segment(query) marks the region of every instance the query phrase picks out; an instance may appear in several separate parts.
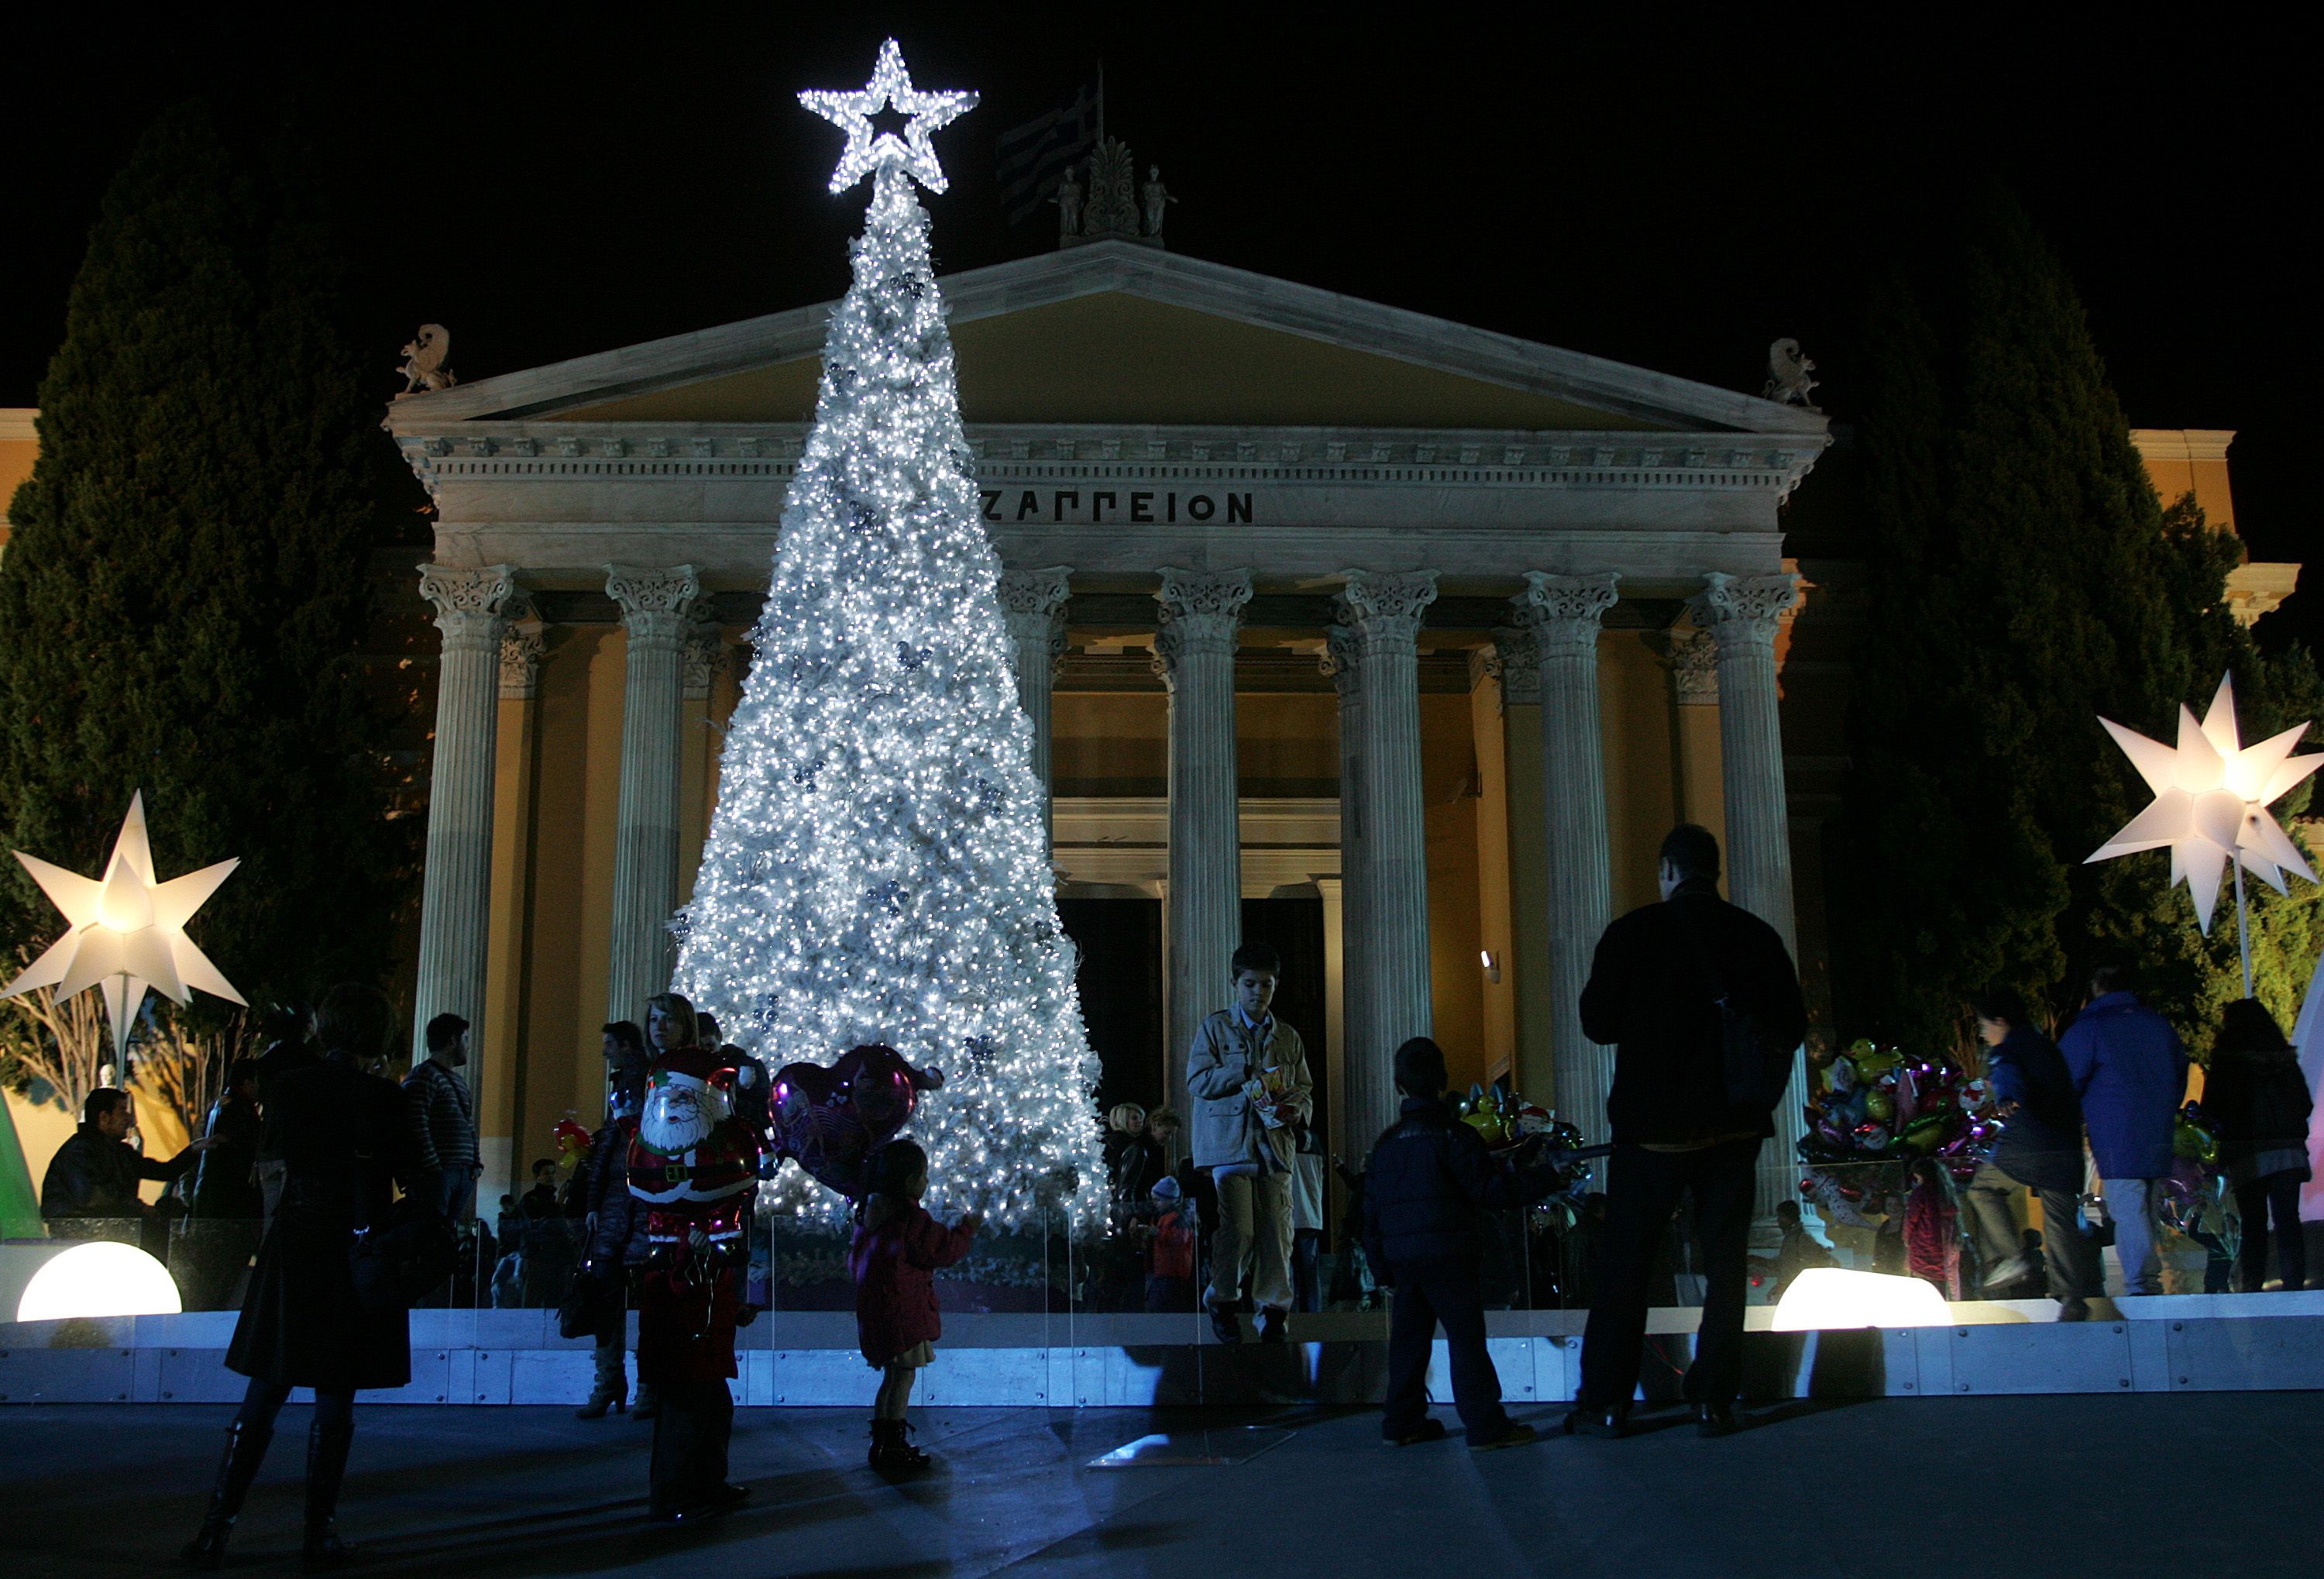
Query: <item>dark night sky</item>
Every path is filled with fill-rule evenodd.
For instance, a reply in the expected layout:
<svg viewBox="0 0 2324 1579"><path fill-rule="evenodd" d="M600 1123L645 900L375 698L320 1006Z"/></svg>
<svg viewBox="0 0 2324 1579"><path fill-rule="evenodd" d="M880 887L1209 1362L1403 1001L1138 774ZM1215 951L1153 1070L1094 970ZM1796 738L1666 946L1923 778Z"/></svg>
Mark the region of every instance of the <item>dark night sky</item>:
<svg viewBox="0 0 2324 1579"><path fill-rule="evenodd" d="M11 309L0 326L0 404L32 404L99 193L148 118L175 97L208 91L255 123L303 90L325 102L370 239L365 252L385 396L401 340L424 318L451 327L456 365L468 379L835 296L862 200L825 195L838 134L795 106L798 88L860 86L881 36L894 32L923 86L977 88L984 105L936 140L954 187L932 203L941 270L980 266L1050 245L1053 218L1005 225L991 180L992 139L1106 66L1109 125L1182 197L1169 224L1175 250L1727 386L1757 389L1769 339L1794 333L1819 362L1827 411L1849 416L1849 328L1858 285L1904 216L1992 171L2008 176L2074 272L2130 419L2139 426L2234 428L2237 511L2255 558L2311 559L2300 434L2312 428L2318 315L2313 263L2312 85L2294 77L2305 48L2260 45L2223 14L2216 41L2187 27L2141 33L2116 16L2075 26L1946 8L1909 24L1791 6L1738 22L1685 21L1667 7L1616 25L1548 7L1515 24L1508 7L1038 7L954 5L366 8L354 23L320 13L81 5L50 22L12 75L18 150L7 205ZM2324 633L2324 582L2264 629Z"/></svg>

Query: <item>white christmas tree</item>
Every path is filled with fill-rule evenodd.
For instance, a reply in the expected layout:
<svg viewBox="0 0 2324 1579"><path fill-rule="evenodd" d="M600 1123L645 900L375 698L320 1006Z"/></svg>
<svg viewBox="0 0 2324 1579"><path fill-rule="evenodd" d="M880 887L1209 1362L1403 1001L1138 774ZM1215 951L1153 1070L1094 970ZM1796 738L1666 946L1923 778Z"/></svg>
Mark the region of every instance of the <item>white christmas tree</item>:
<svg viewBox="0 0 2324 1579"><path fill-rule="evenodd" d="M1074 952L1059 928L1028 723L1019 707L996 582L1001 568L982 528L942 301L931 272L928 219L910 185L945 189L927 134L974 106L974 94L917 92L892 40L863 91L800 95L849 134L832 191L874 178L866 226L853 248L853 282L831 322L815 420L785 503L768 596L743 694L725 734L717 806L693 898L680 916L677 988L717 1014L728 1035L770 1063L831 1062L852 1045L883 1041L947 1080L925 1096L907 1131L929 1150L933 1209L982 1209L1002 1228L1037 1226L1051 1205L1090 1222L1104 1190L1093 1097L1097 1074L1074 987ZM773 1206L830 1219L844 1204L794 1168L768 1187ZM903 135L875 132L870 117L890 106L908 118Z"/></svg>

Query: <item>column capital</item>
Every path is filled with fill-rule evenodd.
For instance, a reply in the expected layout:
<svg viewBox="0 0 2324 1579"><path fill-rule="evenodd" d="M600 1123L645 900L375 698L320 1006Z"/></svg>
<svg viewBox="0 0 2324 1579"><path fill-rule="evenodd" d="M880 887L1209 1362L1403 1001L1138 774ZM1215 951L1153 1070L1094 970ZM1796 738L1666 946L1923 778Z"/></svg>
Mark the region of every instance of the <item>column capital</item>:
<svg viewBox="0 0 2324 1579"><path fill-rule="evenodd" d="M1667 639L1666 655L1676 704L1683 706L1715 706L1720 702L1717 640L1706 630L1672 631Z"/></svg>
<svg viewBox="0 0 2324 1579"><path fill-rule="evenodd" d="M1343 584L1335 599L1340 623L1352 631L1367 646L1390 642L1409 649L1416 642L1425 610L1437 596L1437 572L1430 571L1395 573L1352 569L1343 572Z"/></svg>
<svg viewBox="0 0 2324 1579"><path fill-rule="evenodd" d="M1021 654L1029 650L1045 651L1054 664L1061 659L1066 648L1065 614L1070 600L1071 566L1051 566L1044 568L1007 570L999 578L997 591L1010 639Z"/></svg>
<svg viewBox="0 0 2324 1579"><path fill-rule="evenodd" d="M717 677L726 668L728 651L723 631L705 599L694 604L681 650L681 699L703 700L708 697Z"/></svg>
<svg viewBox="0 0 2324 1579"><path fill-rule="evenodd" d="M698 573L691 564L663 568L607 564L606 591L619 607L622 623L632 642L661 642L675 647L686 638L694 605L702 594Z"/></svg>
<svg viewBox="0 0 2324 1579"><path fill-rule="evenodd" d="M1493 633L1493 650L1499 657L1503 705L1537 706L1541 698L1539 668L1541 653L1540 644L1532 630L1521 627L1499 627Z"/></svg>
<svg viewBox="0 0 2324 1579"><path fill-rule="evenodd" d="M424 563L417 567L421 595L435 607L434 620L448 642L471 642L489 649L497 644L512 602L521 598L514 568L507 565L466 568Z"/></svg>
<svg viewBox="0 0 2324 1579"><path fill-rule="evenodd" d="M1159 611L1154 664L1156 671L1169 682L1185 656L1205 653L1232 657L1244 607L1253 593L1251 572L1247 569L1207 573L1164 567L1156 597Z"/></svg>
<svg viewBox="0 0 2324 1579"><path fill-rule="evenodd" d="M1572 651L1593 651L1604 614L1618 601L1618 573L1571 576L1536 571L1526 573L1526 590L1511 600L1516 611L1516 623L1534 635L1543 659Z"/></svg>
<svg viewBox="0 0 2324 1579"><path fill-rule="evenodd" d="M1705 591L1688 600L1687 608L1695 626L1711 633L1722 651L1738 645L1757 645L1771 650L1779 624L1793 612L1800 598L1801 578L1793 572L1743 577L1713 571L1704 576Z"/></svg>
<svg viewBox="0 0 2324 1579"><path fill-rule="evenodd" d="M1005 570L998 579L996 590L1005 614L1011 616L1034 616L1061 622L1070 597L1071 566L1054 566L1044 568Z"/></svg>
<svg viewBox="0 0 2324 1579"><path fill-rule="evenodd" d="M1319 669L1333 680L1335 689L1343 698L1354 696L1360 688L1360 643L1354 632L1345 625L1336 624L1325 628L1323 651L1319 657Z"/></svg>
<svg viewBox="0 0 2324 1579"><path fill-rule="evenodd" d="M498 694L502 700L531 700L537 694L540 666L545 649L545 624L525 602L520 614L513 611L503 632L499 650Z"/></svg>

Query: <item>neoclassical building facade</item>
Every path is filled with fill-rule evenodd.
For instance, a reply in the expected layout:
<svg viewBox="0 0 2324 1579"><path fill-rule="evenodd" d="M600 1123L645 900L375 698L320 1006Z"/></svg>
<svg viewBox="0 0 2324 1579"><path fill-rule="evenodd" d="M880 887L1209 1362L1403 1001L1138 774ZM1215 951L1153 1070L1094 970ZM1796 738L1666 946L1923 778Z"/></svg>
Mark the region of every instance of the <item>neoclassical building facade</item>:
<svg viewBox="0 0 2324 1579"><path fill-rule="evenodd" d="M1795 873L1829 755L1785 762L1785 721L1824 704L1785 667L1816 613L1815 568L1786 557L1785 506L1831 442L1819 413L1121 242L1102 242L945 278L966 419L1039 760L1068 929L1086 937L1082 986L1113 1096L1172 1093L1193 1023L1224 1000L1228 956L1261 902L1310 941L1323 980L1305 984L1333 1150L1358 1153L1395 1106L1388 1056L1406 1036L1436 1034L1463 1080L1503 1076L1596 1131L1611 1056L1582 1037L1574 1007L1598 933L1614 913L1653 898L1654 847L1674 820L1703 821L1723 836L1729 894L1796 939ZM819 305L398 400L387 426L438 506L434 551L415 588L440 629L414 1023L448 1009L475 1021L481 1121L497 1178L567 1111L599 1104L598 1023L636 1017L670 969L668 917L690 890L787 484L814 406L827 306Z"/></svg>

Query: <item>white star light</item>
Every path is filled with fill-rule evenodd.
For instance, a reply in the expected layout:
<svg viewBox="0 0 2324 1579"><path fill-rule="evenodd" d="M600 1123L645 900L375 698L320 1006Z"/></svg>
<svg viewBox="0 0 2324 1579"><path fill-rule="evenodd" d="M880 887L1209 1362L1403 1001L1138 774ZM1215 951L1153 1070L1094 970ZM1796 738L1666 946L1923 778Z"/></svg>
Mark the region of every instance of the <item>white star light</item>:
<svg viewBox="0 0 2324 1579"><path fill-rule="evenodd" d="M2099 719L2156 796L2155 800L2088 859L2088 863L2167 846L2172 854L2171 882L2187 882L2202 930L2207 934L2227 860L2234 859L2280 892L2287 891L2283 873L2292 871L2314 882L2317 876L2266 808L2324 764L2324 754L2291 755L2309 725L2304 724L2246 749L2239 743L2230 676L2224 678L2201 723L2182 705L2175 750L2104 718Z"/></svg>
<svg viewBox="0 0 2324 1579"><path fill-rule="evenodd" d="M102 881L87 878L18 851L17 858L65 916L70 929L5 989L0 997L12 997L42 986L53 986L60 1001L93 986L102 986L118 1060L124 1048L128 1026L149 987L183 1005L196 988L241 1005L246 1002L183 931L185 924L240 863L237 857L163 882L157 882L149 848L141 791L134 798Z"/></svg>
<svg viewBox="0 0 2324 1579"><path fill-rule="evenodd" d="M890 169L903 171L933 192L945 192L949 186L929 143L929 135L976 106L979 95L970 91L921 91L914 88L899 44L891 38L882 44L872 76L861 91L811 90L799 93L801 105L841 127L848 138L828 190L835 194L847 190L869 173ZM908 118L903 136L874 130L870 117L890 106Z"/></svg>

